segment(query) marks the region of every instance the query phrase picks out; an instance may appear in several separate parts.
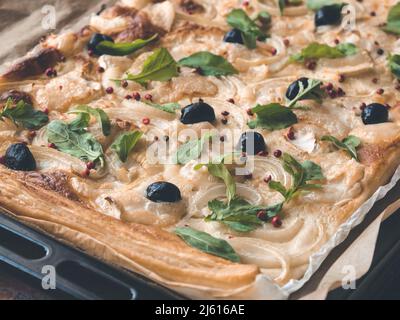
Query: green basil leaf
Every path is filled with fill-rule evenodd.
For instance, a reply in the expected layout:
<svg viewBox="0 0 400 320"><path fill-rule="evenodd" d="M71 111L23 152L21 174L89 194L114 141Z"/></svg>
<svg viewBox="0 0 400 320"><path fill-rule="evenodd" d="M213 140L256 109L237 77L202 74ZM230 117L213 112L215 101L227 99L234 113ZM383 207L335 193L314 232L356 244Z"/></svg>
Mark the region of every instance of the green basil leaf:
<svg viewBox="0 0 400 320"><path fill-rule="evenodd" d="M302 4L303 1L301 0L278 0L278 4L280 11L281 15L283 15L284 10L287 5L297 6Z"/></svg>
<svg viewBox="0 0 400 320"><path fill-rule="evenodd" d="M297 54L291 56L289 62L303 62L308 59L318 59L325 58L332 59L341 58L352 55L356 54L358 51L357 47L353 44L349 43L341 44L335 47L330 46L325 44L316 43L312 43L301 50L301 52Z"/></svg>
<svg viewBox="0 0 400 320"><path fill-rule="evenodd" d="M168 113L175 114L177 109L178 110L180 109L180 105L177 103L171 103L163 104L163 105L150 102L146 102L144 103L152 107Z"/></svg>
<svg viewBox="0 0 400 320"><path fill-rule="evenodd" d="M181 228L176 228L175 231L176 234L189 245L193 247L206 253L220 257L229 260L233 262L240 262L240 258L228 242L222 239L218 239L212 236L207 233L203 232L187 227L183 227Z"/></svg>
<svg viewBox="0 0 400 320"><path fill-rule="evenodd" d="M78 132L84 132L89 125L90 121L90 114L86 113L79 113L76 118L72 121L70 122L68 126L70 130Z"/></svg>
<svg viewBox="0 0 400 320"><path fill-rule="evenodd" d="M213 136L214 135L209 132L205 134L199 139L197 139L189 141L178 148L176 155L176 160L178 164L185 164L191 161L192 160L197 159L200 157L203 150L204 146Z"/></svg>
<svg viewBox="0 0 400 320"><path fill-rule="evenodd" d="M323 141L328 141L334 144L337 148L345 151L353 158L358 161L357 149L360 145L361 144L361 140L357 137L353 136L349 136L344 139L341 141L333 136L324 136L320 139Z"/></svg>
<svg viewBox="0 0 400 320"><path fill-rule="evenodd" d="M68 124L59 120L54 120L48 124L46 132L47 132L48 141L56 146L59 151L69 154L86 162L90 161L95 162L100 161L102 167L104 164L104 156L102 147L100 143L88 132L83 131L79 132L71 130Z"/></svg>
<svg viewBox="0 0 400 320"><path fill-rule="evenodd" d="M271 189L276 191L283 195L285 198L287 194L287 191L285 187L283 186L281 182L277 181L270 181L269 184L269 186Z"/></svg>
<svg viewBox="0 0 400 320"><path fill-rule="evenodd" d="M236 197L231 202L227 203L217 200L209 201L208 207L212 214L205 218L206 221L217 221L226 225L230 228L238 232L250 232L262 225L263 221L260 220L257 215L259 211L264 211L270 219L274 217L280 213L283 207L283 202L273 206L264 207L266 206L253 205L243 199Z"/></svg>
<svg viewBox="0 0 400 320"><path fill-rule="evenodd" d="M225 221L222 223L234 231L242 233L247 233L253 231L257 228L257 226L245 224L240 222L237 222Z"/></svg>
<svg viewBox="0 0 400 320"><path fill-rule="evenodd" d="M311 10L316 11L320 9L325 6L336 4L338 4L338 0L307 0L307 8Z"/></svg>
<svg viewBox="0 0 400 320"><path fill-rule="evenodd" d="M272 103L267 105L258 105L252 109L252 112L257 115L256 119L248 123L248 126L253 129L256 128L261 128L271 130L276 130L283 129L289 127L298 122L297 117L293 111L277 103Z"/></svg>
<svg viewBox="0 0 400 320"><path fill-rule="evenodd" d="M143 86L147 85L148 81L160 81L164 82L169 80L179 75L178 70L178 66L176 62L170 54L167 49L161 48L154 51L152 55L148 57L144 63L141 73L136 75L128 74L125 80L129 80L137 82Z"/></svg>
<svg viewBox="0 0 400 320"><path fill-rule="evenodd" d="M178 63L182 66L198 69L202 75L209 76L225 76L239 73L226 59L221 56L215 55L209 52L204 51L202 52L198 52L186 58L181 59Z"/></svg>
<svg viewBox="0 0 400 320"><path fill-rule="evenodd" d="M396 54L392 55L390 55L388 59L388 64L389 68L394 76L399 79L400 79L400 55Z"/></svg>
<svg viewBox="0 0 400 320"><path fill-rule="evenodd" d="M337 45L336 48L340 51L346 56L350 56L354 55L358 53L358 49L354 44L350 43L341 43Z"/></svg>
<svg viewBox="0 0 400 320"><path fill-rule="evenodd" d="M296 97L292 100L288 100L288 107L291 108L295 107L298 101L305 100L309 99L317 101L319 103L321 103L323 98L327 95L325 93L321 88L322 82L318 80L313 79L309 79L305 88L303 84L300 80L298 83L299 85L299 91ZM301 107L296 107L299 108Z"/></svg>
<svg viewBox="0 0 400 320"><path fill-rule="evenodd" d="M305 181L319 180L323 180L325 178L323 174L322 175L322 170L320 166L311 161L307 161L309 160L305 161L300 165L303 167L305 173L304 178Z"/></svg>
<svg viewBox="0 0 400 320"><path fill-rule="evenodd" d="M266 11L263 11L259 12L255 20L261 24L261 27L264 32L271 26L272 18L270 14Z"/></svg>
<svg viewBox="0 0 400 320"><path fill-rule="evenodd" d="M126 162L130 152L131 152L136 145L137 143L143 135L143 133L139 131L132 131L134 132L129 132L121 134L117 138L111 146L111 147L117 154L119 158L122 162Z"/></svg>
<svg viewBox="0 0 400 320"><path fill-rule="evenodd" d="M124 56L129 55L141 49L155 40L158 36L158 34L154 34L151 38L143 40L144 39L138 39L132 42L126 43L116 43L109 41L102 41L96 46L96 50L104 54L114 56Z"/></svg>
<svg viewBox="0 0 400 320"><path fill-rule="evenodd" d="M217 178L220 178L225 184L227 188L227 194L228 202L235 198L236 190L236 185L235 181L229 171L226 167L222 159L221 163L215 164L216 163L203 164L199 164L194 167L194 170L198 170L203 167L205 166L208 168L208 172L212 175Z"/></svg>
<svg viewBox="0 0 400 320"><path fill-rule="evenodd" d="M280 183L272 180L269 184L270 188L279 192L285 197L285 201L288 202L293 198L298 195L303 191L311 189L320 188L321 186L317 184L307 183L310 181L321 180L325 179L320 166L310 161L306 161L302 163L298 162L295 158L286 153L284 153L282 158L283 162L283 167L293 178L293 182L292 187L288 190Z"/></svg>
<svg viewBox="0 0 400 320"><path fill-rule="evenodd" d="M7 118L14 122L15 125L31 130L35 130L39 129L45 125L49 120L48 115L42 111L36 110L30 105L21 100L15 106L11 98L6 103L3 109L0 113L0 119Z"/></svg>
<svg viewBox="0 0 400 320"><path fill-rule="evenodd" d="M108 116L104 111L104 110L97 108L93 108L89 106L85 105L80 105L75 109L67 113L76 114L80 114L84 113L92 116L96 118L97 121L101 126L104 137L110 135L111 128L111 124L110 120Z"/></svg>
<svg viewBox="0 0 400 320"><path fill-rule="evenodd" d="M399 2L391 8L388 15L387 20L386 27L385 25L382 29L387 32L392 33L399 35L400 35L400 2Z"/></svg>
<svg viewBox="0 0 400 320"><path fill-rule="evenodd" d="M248 16L244 10L240 9L234 9L228 14L227 19L227 23L232 27L241 31L243 40L246 47L250 49L256 49L256 42L258 38L265 38L265 35L258 25Z"/></svg>
<svg viewBox="0 0 400 320"><path fill-rule="evenodd" d="M286 5L286 0L278 0L278 4L281 15L283 15L284 10Z"/></svg>
<svg viewBox="0 0 400 320"><path fill-rule="evenodd" d="M209 173L215 177L222 179L225 184L227 188L227 195L228 201L230 201L235 197L236 191L236 185L235 181L229 171L223 163L219 164L209 164L207 165Z"/></svg>

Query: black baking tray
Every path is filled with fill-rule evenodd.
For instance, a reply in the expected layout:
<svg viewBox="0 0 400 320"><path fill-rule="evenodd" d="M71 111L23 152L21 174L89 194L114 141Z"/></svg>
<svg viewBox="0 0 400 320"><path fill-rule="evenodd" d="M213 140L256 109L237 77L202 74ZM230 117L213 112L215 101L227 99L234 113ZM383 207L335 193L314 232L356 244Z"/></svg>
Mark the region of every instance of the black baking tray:
<svg viewBox="0 0 400 320"><path fill-rule="evenodd" d="M61 243L41 232L35 230L0 212L0 268L17 271L17 276L34 281L36 287L40 287L43 277L48 274L49 266L55 268L56 280L56 290L55 294L57 298L69 298L91 300L150 300L154 299L171 300L184 299L181 296L137 274L107 264L76 249Z"/></svg>
<svg viewBox="0 0 400 320"><path fill-rule="evenodd" d="M112 299L127 300L180 300L185 298L137 274L107 264L76 249L61 243L52 238L0 213L0 272L5 272L27 283L30 287L41 288L40 282L43 277L42 270L43 266L52 265L56 267L57 273L57 290L49 292L52 298L61 299L71 299L108 300ZM400 299L400 210L382 223L371 268L367 274L357 281L357 290L350 290L336 289L329 294L328 300L391 299Z"/></svg>

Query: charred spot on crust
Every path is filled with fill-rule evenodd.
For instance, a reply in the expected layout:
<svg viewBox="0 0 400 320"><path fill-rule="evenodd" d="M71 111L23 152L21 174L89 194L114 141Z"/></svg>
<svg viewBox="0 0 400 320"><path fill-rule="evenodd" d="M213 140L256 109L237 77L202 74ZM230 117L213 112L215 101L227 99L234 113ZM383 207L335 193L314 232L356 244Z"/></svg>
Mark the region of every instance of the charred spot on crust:
<svg viewBox="0 0 400 320"><path fill-rule="evenodd" d="M27 93L22 91L14 90L10 90L5 92L0 95L0 105L7 102L10 98L13 102L14 103L18 103L19 101L23 101L28 104L33 105L33 104L31 96Z"/></svg>
<svg viewBox="0 0 400 320"><path fill-rule="evenodd" d="M189 14L197 14L202 13L205 11L204 7L200 4L193 0L181 0L180 2L180 6L182 9L183 10Z"/></svg>
<svg viewBox="0 0 400 320"><path fill-rule="evenodd" d="M371 165L378 161L380 161L385 158L384 157L385 153L385 148L376 145L366 144L364 143L357 151L360 163L364 164L365 165Z"/></svg>
<svg viewBox="0 0 400 320"><path fill-rule="evenodd" d="M59 194L64 197L74 201L80 201L79 197L71 190L68 180L68 176L62 172L53 172L45 173L33 172L29 172L24 174L24 181L33 184L42 188L49 191L53 191Z"/></svg>
<svg viewBox="0 0 400 320"><path fill-rule="evenodd" d="M11 66L11 68L2 75L8 80L16 81L24 79L30 77L40 75L44 73L46 69L53 67L58 63L63 61L65 59L62 53L58 50L54 48L48 48L40 50L37 54L30 57L25 58Z"/></svg>
<svg viewBox="0 0 400 320"><path fill-rule="evenodd" d="M147 14L143 12L139 12L134 16L126 29L119 33L111 35L117 42L128 42L133 41L137 39L147 39L157 34L161 35L165 34L165 30L162 29L152 24Z"/></svg>

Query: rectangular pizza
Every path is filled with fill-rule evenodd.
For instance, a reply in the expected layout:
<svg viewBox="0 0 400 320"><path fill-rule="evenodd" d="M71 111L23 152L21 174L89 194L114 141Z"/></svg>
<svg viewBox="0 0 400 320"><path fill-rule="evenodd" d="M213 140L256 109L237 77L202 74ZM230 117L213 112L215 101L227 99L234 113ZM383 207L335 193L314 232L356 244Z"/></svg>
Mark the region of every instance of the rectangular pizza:
<svg viewBox="0 0 400 320"><path fill-rule="evenodd" d="M349 0L343 3L339 0L160 0L121 0L90 17L90 23L82 29L49 35L25 56L9 65L0 78L0 207L16 218L109 263L141 274L191 298L268 298L261 287L278 288L303 277L310 264L310 257L321 249L349 219L378 189L389 181L400 164L400 3L395 0Z"/></svg>

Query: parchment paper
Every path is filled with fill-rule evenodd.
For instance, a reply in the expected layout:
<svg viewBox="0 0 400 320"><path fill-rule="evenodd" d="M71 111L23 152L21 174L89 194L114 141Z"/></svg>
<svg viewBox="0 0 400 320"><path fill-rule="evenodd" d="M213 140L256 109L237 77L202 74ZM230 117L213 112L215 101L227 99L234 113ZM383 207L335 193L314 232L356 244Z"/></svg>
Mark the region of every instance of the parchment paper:
<svg viewBox="0 0 400 320"><path fill-rule="evenodd" d="M271 299L286 299L293 293L295 299L324 299L329 290L337 286L343 276L343 267L350 264L357 270L357 279L367 272L370 266L381 221L388 215L397 211L400 207L400 201L395 202L400 196L400 185L395 187L400 178L400 167L389 184L381 188L360 208L353 215L321 249L310 258L310 265L304 277L300 280L293 280L281 288L273 284L266 276L260 275L254 287L243 294L248 297L267 297ZM0 61L0 65L13 60L24 55L36 45L41 37L50 33L58 33L71 27L76 30L88 23L90 14L98 12L103 5L112 4L115 0L106 0L102 1L90 0L0 0ZM54 7L56 15L56 30L47 30L43 28L42 22L49 10L49 5ZM337 246L347 238L351 230L361 223L366 217L373 215L358 234L347 240L347 246ZM378 203L391 190L391 195ZM393 202L392 206L384 213L384 209ZM327 258L332 251L336 251L334 255ZM191 296L192 292L183 292ZM238 294L237 298L245 297ZM304 286L301 291L295 292ZM370 212L374 206L374 212Z"/></svg>

